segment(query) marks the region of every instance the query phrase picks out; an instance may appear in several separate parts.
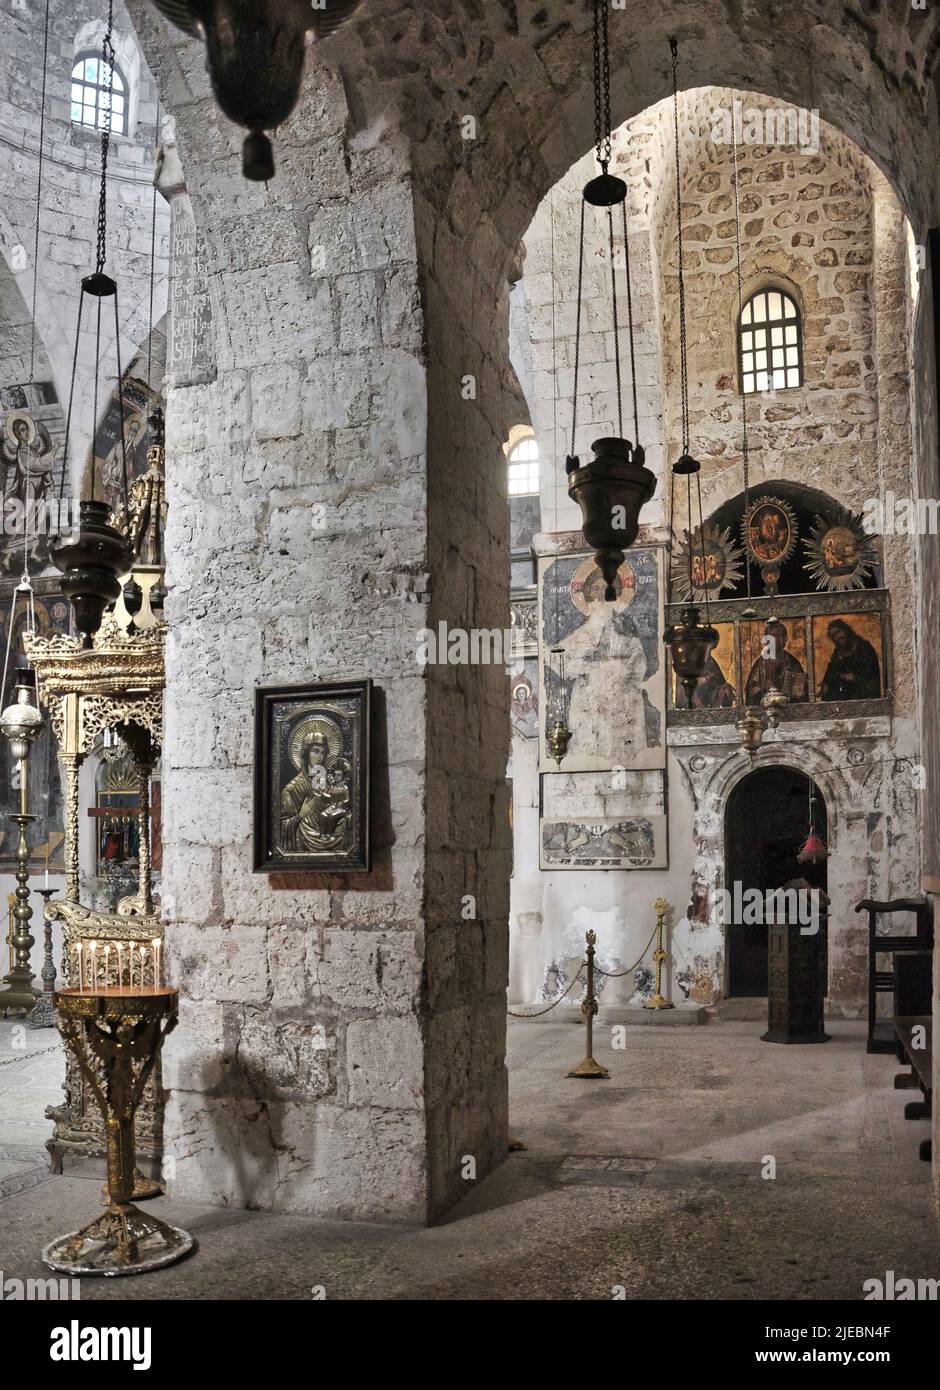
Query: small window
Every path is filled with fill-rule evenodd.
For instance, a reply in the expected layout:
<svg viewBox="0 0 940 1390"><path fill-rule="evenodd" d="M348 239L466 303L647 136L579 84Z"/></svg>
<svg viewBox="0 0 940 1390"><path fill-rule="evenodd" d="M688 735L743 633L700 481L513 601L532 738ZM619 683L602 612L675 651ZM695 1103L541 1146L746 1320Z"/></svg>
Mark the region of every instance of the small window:
<svg viewBox="0 0 940 1390"><path fill-rule="evenodd" d="M508 466L508 493L509 497L539 494L539 458L537 442L534 437L526 437L514 446L509 455Z"/></svg>
<svg viewBox="0 0 940 1390"><path fill-rule="evenodd" d="M802 384L802 336L799 312L793 298L778 290L769 289L754 294L743 307L739 328L739 363L742 393L746 394L797 387Z"/></svg>
<svg viewBox="0 0 940 1390"><path fill-rule="evenodd" d="M127 86L119 70L105 62L99 55L85 54L76 60L72 70L71 89L71 124L99 130L104 128L109 105L111 113L111 132L121 134L127 134Z"/></svg>

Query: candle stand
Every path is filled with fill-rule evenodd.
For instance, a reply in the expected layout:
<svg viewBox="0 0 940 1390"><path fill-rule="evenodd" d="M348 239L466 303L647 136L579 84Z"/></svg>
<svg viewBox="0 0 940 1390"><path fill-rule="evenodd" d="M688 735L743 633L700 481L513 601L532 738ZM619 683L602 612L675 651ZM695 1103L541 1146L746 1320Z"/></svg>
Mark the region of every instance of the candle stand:
<svg viewBox="0 0 940 1390"><path fill-rule="evenodd" d="M56 971L53 957L52 924L44 915L44 959L41 974L43 989L35 1005L26 1017L27 1026L31 1029L37 1029L55 1026L55 1013L54 1002ZM44 910L56 890L51 888L43 888L36 890L43 899Z"/></svg>
<svg viewBox="0 0 940 1390"><path fill-rule="evenodd" d="M129 990L106 988L90 991L68 988L54 994L58 1028L98 1103L104 1120L107 1139L108 1198L104 1212L83 1228L52 1241L42 1252L43 1261L52 1269L76 1276L93 1275L114 1276L141 1273L173 1264L194 1249L195 1240L188 1232L163 1222L132 1204L135 1181L134 1116L166 1035L177 1025L177 990L157 985Z"/></svg>

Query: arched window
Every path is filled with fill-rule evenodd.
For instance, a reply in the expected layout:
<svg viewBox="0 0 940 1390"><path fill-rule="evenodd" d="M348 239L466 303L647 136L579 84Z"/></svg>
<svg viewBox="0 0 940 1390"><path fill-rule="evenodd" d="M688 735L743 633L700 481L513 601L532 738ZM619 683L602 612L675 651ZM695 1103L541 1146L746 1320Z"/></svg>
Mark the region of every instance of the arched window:
<svg viewBox="0 0 940 1390"><path fill-rule="evenodd" d="M741 388L744 394L797 387L802 384L802 328L798 309L793 299L782 291L770 289L760 291L751 296L743 308L739 328L739 361Z"/></svg>
<svg viewBox="0 0 940 1390"><path fill-rule="evenodd" d="M508 457L508 493L509 497L539 494L539 453L536 439L532 436L521 439L511 450Z"/></svg>
<svg viewBox="0 0 940 1390"><path fill-rule="evenodd" d="M77 58L73 66L71 85L71 120L73 124L100 130L104 127L109 98L111 103L111 129L114 133L127 134L128 124L126 83L118 67L111 68L98 54L86 53Z"/></svg>

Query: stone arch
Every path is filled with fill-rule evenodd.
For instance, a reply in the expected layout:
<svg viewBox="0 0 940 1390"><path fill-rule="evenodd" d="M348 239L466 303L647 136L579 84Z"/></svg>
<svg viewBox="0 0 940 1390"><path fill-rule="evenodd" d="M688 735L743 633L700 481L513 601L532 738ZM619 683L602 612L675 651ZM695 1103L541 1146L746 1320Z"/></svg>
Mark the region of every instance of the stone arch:
<svg viewBox="0 0 940 1390"><path fill-rule="evenodd" d="M735 748L719 752L713 748L673 747L693 794L695 852L689 913L679 935L687 960L694 960L700 1003L716 1003L724 994L728 976L724 933L713 920L712 907L726 887L725 813L731 791L753 772L772 767L793 768L814 782L826 801L830 895L839 899L831 930L831 977L839 980L840 1005L847 1017L858 1016L864 1001L864 964L853 904L870 893L865 861L867 837L866 817L844 771L823 748L811 741L798 742L799 726L793 726L767 738L752 760Z"/></svg>
<svg viewBox="0 0 940 1390"><path fill-rule="evenodd" d="M735 750L719 761L697 796L697 819L696 834L701 836L704 844L712 837L709 829L721 816L731 791L748 775L765 767L794 767L794 752L788 741L776 742L769 736L752 759ZM840 825L849 813L852 803L849 786L842 771L824 751L811 742L800 742L799 766L795 768L814 781L826 798L829 817L830 848L834 848L839 834Z"/></svg>

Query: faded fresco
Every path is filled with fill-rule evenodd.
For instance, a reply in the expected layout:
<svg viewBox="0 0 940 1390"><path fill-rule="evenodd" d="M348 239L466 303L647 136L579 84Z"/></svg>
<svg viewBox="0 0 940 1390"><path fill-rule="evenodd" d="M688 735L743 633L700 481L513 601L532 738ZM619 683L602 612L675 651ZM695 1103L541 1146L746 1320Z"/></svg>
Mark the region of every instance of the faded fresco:
<svg viewBox="0 0 940 1390"><path fill-rule="evenodd" d="M0 537L0 571L5 576L20 576L26 566L34 574L50 569L48 538L59 530L58 496L61 490L65 419L52 382L32 382L0 388L0 493L2 497L2 533Z"/></svg>
<svg viewBox="0 0 940 1390"><path fill-rule="evenodd" d="M564 763L564 772L665 767L665 688L663 628L662 550L652 547L631 549L618 573L616 601L604 601L604 582L592 556L580 554L543 559L540 563L540 621L543 640L540 767L548 772L557 770L545 744L545 729L558 710L565 707L572 737ZM564 654L564 680L550 654L557 646Z"/></svg>
<svg viewBox="0 0 940 1390"><path fill-rule="evenodd" d="M540 868L545 869L625 869L664 868L668 866L667 816L660 816L596 819L542 820L540 830Z"/></svg>

